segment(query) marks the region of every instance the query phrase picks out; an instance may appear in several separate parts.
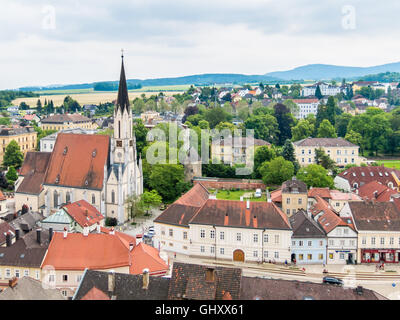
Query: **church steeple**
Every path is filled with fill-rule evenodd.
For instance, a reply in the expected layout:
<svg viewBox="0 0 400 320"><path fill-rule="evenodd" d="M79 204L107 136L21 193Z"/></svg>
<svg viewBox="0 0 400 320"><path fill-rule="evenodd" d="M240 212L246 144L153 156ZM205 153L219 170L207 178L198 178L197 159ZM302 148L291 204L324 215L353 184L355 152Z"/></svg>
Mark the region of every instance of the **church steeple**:
<svg viewBox="0 0 400 320"><path fill-rule="evenodd" d="M125 109L129 112L130 110L130 106L127 87L125 72L124 68L124 64L123 57L124 59L123 51L122 49L122 54L121 56L122 60L120 77L118 93L117 102L115 110L116 112L119 108L121 111L121 113L123 113Z"/></svg>

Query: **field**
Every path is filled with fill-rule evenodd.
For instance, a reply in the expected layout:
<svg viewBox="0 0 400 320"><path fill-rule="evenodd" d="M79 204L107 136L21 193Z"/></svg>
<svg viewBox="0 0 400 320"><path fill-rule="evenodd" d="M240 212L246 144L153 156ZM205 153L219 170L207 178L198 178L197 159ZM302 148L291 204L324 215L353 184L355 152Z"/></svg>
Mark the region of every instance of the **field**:
<svg viewBox="0 0 400 320"><path fill-rule="evenodd" d="M255 198L253 197L255 190L239 190L235 191L227 190L218 190L217 195L217 199L228 200L240 200L240 197L245 195L251 197L247 198L251 201L266 201L266 197L264 193L261 198ZM216 191L214 190L208 190L212 193ZM244 200L247 200L246 196L245 198L244 196Z"/></svg>
<svg viewBox="0 0 400 320"><path fill-rule="evenodd" d="M379 161L375 161L380 165L382 165L382 164L386 167L390 168L394 168L400 170L400 160L377 160Z"/></svg>
<svg viewBox="0 0 400 320"><path fill-rule="evenodd" d="M81 105L88 104L96 104L110 102L117 99L117 92L115 91L110 92L98 91L93 91L93 89L73 89L69 90L53 90L41 91L35 92L40 94L40 97L24 98L19 98L12 101L12 105L18 105L23 101L31 107L36 107L37 100L40 99L43 106L45 99L53 101L54 105L58 106L62 105L64 98L69 95ZM169 86L167 87L146 87L134 90L129 90L129 97L131 101L142 94L149 96L161 91L166 95L171 95L184 92L184 86Z"/></svg>

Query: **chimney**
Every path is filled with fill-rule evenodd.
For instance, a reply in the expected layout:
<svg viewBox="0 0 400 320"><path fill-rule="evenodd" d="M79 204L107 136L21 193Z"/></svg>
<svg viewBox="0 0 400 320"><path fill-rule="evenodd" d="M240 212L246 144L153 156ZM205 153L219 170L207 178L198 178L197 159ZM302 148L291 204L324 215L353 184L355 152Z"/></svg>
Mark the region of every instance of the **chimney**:
<svg viewBox="0 0 400 320"><path fill-rule="evenodd" d="M144 269L143 270L143 285L142 289L146 289L147 291L149 284L149 270L150 269L146 268Z"/></svg>
<svg viewBox="0 0 400 320"><path fill-rule="evenodd" d="M16 229L15 232L16 241L20 239L20 230L18 229Z"/></svg>
<svg viewBox="0 0 400 320"><path fill-rule="evenodd" d="M271 198L268 188L266 191L267 202L271 203L272 201L271 202Z"/></svg>
<svg viewBox="0 0 400 320"><path fill-rule="evenodd" d="M85 223L83 230L83 236L87 237L89 232L89 227L87 223Z"/></svg>
<svg viewBox="0 0 400 320"><path fill-rule="evenodd" d="M240 196L240 201L243 202L243 196Z"/></svg>
<svg viewBox="0 0 400 320"><path fill-rule="evenodd" d="M64 227L64 231L63 236L64 239L68 237L67 236L68 232L66 227Z"/></svg>
<svg viewBox="0 0 400 320"><path fill-rule="evenodd" d="M38 243L41 244L41 229L40 228L36 230L37 240Z"/></svg>
<svg viewBox="0 0 400 320"><path fill-rule="evenodd" d="M53 235L53 228L49 228L49 242L51 242Z"/></svg>
<svg viewBox="0 0 400 320"><path fill-rule="evenodd" d="M129 245L129 251L132 251L134 247L134 243L132 242L130 242Z"/></svg>
<svg viewBox="0 0 400 320"><path fill-rule="evenodd" d="M109 235L110 234L111 235L115 235L114 227L111 227Z"/></svg>
<svg viewBox="0 0 400 320"><path fill-rule="evenodd" d="M97 224L96 229L97 233L101 233L100 223L98 221Z"/></svg>
<svg viewBox="0 0 400 320"><path fill-rule="evenodd" d="M112 294L114 293L115 287L115 274L114 270L111 270L108 274L108 291Z"/></svg>
<svg viewBox="0 0 400 320"><path fill-rule="evenodd" d="M17 285L18 279L17 277L13 277L13 278L9 280L9 287L12 288L13 288Z"/></svg>
<svg viewBox="0 0 400 320"><path fill-rule="evenodd" d="M250 202L248 199L246 202L246 208L249 209L250 209Z"/></svg>
<svg viewBox="0 0 400 320"><path fill-rule="evenodd" d="M6 246L9 247L11 246L11 236L10 232L7 232L6 235Z"/></svg>

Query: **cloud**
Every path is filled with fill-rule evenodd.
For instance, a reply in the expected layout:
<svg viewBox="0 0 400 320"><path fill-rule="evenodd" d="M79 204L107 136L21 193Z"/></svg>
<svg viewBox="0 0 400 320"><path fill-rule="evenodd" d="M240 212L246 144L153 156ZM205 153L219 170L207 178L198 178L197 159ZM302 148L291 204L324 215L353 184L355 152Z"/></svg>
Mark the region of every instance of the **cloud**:
<svg viewBox="0 0 400 320"><path fill-rule="evenodd" d="M173 1L157 0L136 1L116 0L51 0L39 2L28 0L3 0L0 6L2 17L0 21L0 88L11 88L28 85L41 85L57 83L75 83L118 79L119 51L123 47L126 51L128 78L149 78L186 75L195 73L218 72L261 74L271 71L283 70L309 63L323 63L364 66L397 61L400 45L391 39L400 24L398 17L400 2L393 0L385 1L385 5L371 0L348 0L327 1L305 0L249 0L245 1L223 0L177 0ZM342 11L345 4L355 9L355 29L343 29L342 21L347 17ZM42 28L54 18L55 28ZM54 7L54 17L50 9Z"/></svg>

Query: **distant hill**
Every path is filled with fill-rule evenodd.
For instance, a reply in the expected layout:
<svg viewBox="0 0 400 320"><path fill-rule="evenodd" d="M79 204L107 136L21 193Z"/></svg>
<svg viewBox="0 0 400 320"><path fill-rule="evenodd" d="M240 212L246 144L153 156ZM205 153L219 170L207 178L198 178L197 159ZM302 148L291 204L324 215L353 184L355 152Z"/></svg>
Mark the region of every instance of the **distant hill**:
<svg viewBox="0 0 400 320"><path fill-rule="evenodd" d="M360 81L370 81L389 82L399 82L400 80L400 73L398 72L384 72L386 73L382 73L369 75L359 78Z"/></svg>
<svg viewBox="0 0 400 320"><path fill-rule="evenodd" d="M347 78L345 79L360 77L368 75L389 72L400 72L400 62L393 63L369 67L357 67L339 66L323 64L312 64L295 68L287 71L280 71L267 73L266 76L274 77L286 80L326 80L342 78Z"/></svg>

